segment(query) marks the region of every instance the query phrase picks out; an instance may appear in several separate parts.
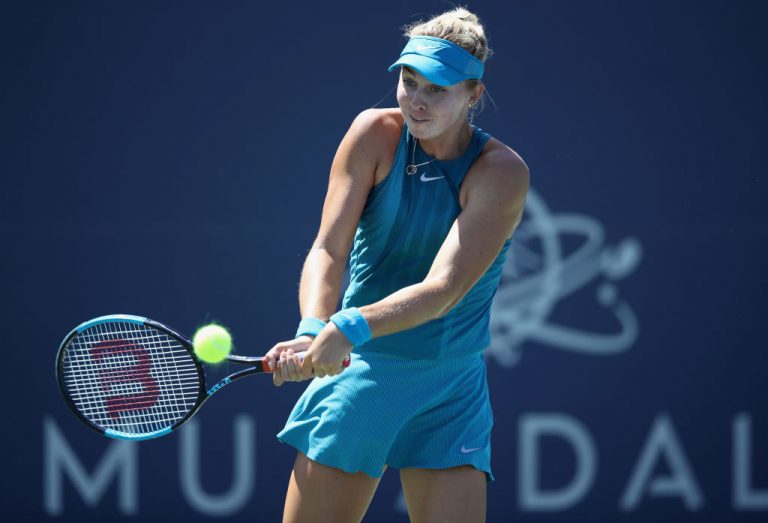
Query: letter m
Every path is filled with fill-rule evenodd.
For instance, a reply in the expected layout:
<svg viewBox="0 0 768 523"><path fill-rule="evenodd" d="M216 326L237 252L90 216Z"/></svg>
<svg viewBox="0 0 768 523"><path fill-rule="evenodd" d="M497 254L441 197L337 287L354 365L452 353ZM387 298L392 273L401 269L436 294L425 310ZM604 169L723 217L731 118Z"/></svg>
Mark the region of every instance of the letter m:
<svg viewBox="0 0 768 523"><path fill-rule="evenodd" d="M69 478L75 489L89 507L95 507L111 483L119 478L118 503L121 512L125 514L136 514L138 507L138 493L137 474L138 463L137 446L131 441L115 441L110 444L90 476L68 443L54 420L46 415L44 422L44 504L46 512L51 515L61 515L63 511L63 483L65 475Z"/></svg>

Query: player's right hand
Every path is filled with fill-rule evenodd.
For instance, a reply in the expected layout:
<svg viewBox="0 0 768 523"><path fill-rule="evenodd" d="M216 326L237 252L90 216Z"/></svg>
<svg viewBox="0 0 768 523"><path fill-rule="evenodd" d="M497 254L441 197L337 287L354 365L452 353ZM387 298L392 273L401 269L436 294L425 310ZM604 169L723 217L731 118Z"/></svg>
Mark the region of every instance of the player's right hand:
<svg viewBox="0 0 768 523"><path fill-rule="evenodd" d="M313 337L305 335L295 339L276 344L265 356L270 367L274 369L273 376L273 382L275 386L279 386L288 381L301 381L301 358L296 354L307 351L313 341Z"/></svg>

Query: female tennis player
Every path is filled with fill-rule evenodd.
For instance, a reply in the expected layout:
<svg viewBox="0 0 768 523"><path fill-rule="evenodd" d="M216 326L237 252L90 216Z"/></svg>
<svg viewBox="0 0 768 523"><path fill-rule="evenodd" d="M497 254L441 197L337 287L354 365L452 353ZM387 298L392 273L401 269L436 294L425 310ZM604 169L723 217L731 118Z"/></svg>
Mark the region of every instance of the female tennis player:
<svg viewBox="0 0 768 523"><path fill-rule="evenodd" d="M278 439L298 450L285 501L284 522L359 522L364 516L386 466L398 467L411 522L477 522L485 520L486 483L493 480L490 463L490 434L493 421L482 352L490 343L489 314L512 234L521 219L529 181L528 169L517 153L471 124L471 112L483 95L482 75L489 50L483 28L475 15L460 7L406 29L407 45L390 70L398 70L397 108L365 110L355 119L341 143L333 162L319 232L304 265L300 286L301 321L295 339L275 345L266 356L276 366L275 385L315 377L297 403ZM343 299L342 310L336 312L346 261L350 264L350 282ZM344 370L341 362L351 352L352 364Z"/></svg>

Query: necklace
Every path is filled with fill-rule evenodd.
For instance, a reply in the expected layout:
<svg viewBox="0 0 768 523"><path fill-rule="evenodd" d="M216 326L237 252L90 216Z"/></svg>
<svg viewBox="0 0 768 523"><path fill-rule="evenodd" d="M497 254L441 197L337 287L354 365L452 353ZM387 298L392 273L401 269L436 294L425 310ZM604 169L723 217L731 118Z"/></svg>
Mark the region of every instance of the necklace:
<svg viewBox="0 0 768 523"><path fill-rule="evenodd" d="M411 159L411 163L406 167L406 173L409 175L414 175L417 173L418 167L426 165L434 161L437 158L433 158L429 161L417 164L414 164L415 158L415 148L418 139L414 138L412 149Z"/></svg>
<svg viewBox="0 0 768 523"><path fill-rule="evenodd" d="M411 156L411 162L406 168L406 173L409 175L415 175L419 167L432 163L437 159L433 157L431 160L417 164L414 163L415 159L415 150L418 139L414 137Z"/></svg>

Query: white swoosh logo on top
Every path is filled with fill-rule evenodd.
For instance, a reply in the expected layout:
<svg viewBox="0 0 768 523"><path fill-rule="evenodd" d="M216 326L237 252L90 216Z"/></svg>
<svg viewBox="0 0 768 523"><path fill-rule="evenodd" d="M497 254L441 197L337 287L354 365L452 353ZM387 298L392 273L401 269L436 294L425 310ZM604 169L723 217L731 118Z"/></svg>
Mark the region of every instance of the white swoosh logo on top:
<svg viewBox="0 0 768 523"><path fill-rule="evenodd" d="M419 179L423 182L427 182L436 180L444 178L444 176L432 177L427 177L424 172Z"/></svg>
<svg viewBox="0 0 768 523"><path fill-rule="evenodd" d="M463 454L471 453L482 449L482 447L474 448L465 448L463 445L460 450Z"/></svg>

